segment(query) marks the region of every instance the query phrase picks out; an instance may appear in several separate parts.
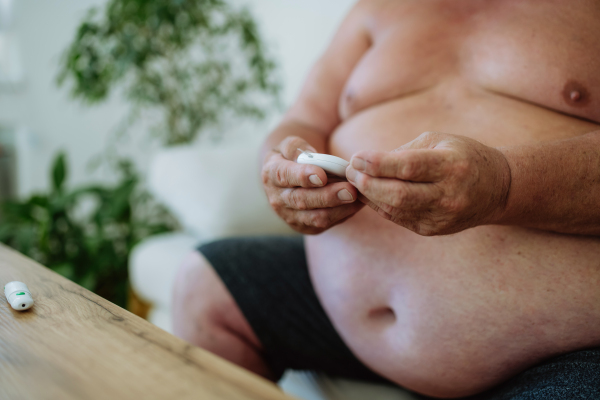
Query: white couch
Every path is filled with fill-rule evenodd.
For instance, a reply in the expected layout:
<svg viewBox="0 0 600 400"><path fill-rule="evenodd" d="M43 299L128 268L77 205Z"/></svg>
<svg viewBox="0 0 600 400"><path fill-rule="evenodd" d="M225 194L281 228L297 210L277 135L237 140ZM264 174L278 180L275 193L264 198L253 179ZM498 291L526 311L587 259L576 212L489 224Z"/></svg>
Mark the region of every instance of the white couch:
<svg viewBox="0 0 600 400"><path fill-rule="evenodd" d="M132 287L138 296L152 305L148 320L166 331L171 331L170 309L172 288L176 271L185 256L201 243L219 238L241 235L264 234L295 234L270 209L259 180L257 155L258 142L243 147L230 145L213 146L209 145L178 148L167 150L159 154L152 166L149 176L151 191L176 215L185 231L154 236L139 244L132 253L130 260L130 271ZM370 400L413 399L408 392L385 386L357 382L300 372L287 373L280 383L285 391L305 400Z"/></svg>

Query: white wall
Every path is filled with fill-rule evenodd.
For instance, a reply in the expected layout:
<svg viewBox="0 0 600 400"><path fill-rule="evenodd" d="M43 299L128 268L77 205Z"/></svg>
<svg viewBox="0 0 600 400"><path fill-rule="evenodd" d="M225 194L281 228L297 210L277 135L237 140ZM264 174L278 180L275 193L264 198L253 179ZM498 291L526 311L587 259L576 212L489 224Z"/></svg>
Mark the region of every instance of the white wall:
<svg viewBox="0 0 600 400"><path fill-rule="evenodd" d="M356 0L237 0L248 5L262 24L263 31L272 48L281 60L284 80L286 86L285 99L288 104L296 97L307 72L329 43L339 24L345 15Z"/></svg>
<svg viewBox="0 0 600 400"><path fill-rule="evenodd" d="M107 174L98 173L92 177L86 168L89 160L106 146L112 132L126 113L127 107L117 96L101 106L89 108L70 100L65 89L57 89L54 82L61 53L67 46L74 34L77 24L90 6L103 4L106 0L16 0L13 28L18 40L25 77L24 82L20 88L10 91L0 89L0 123L27 128L36 140L30 141L32 149L20 178L20 193L24 194L47 186L48 167L55 153L61 148L67 151L71 165L71 183L79 183L98 178L109 178ZM284 98L287 104L294 99L309 68L328 43L334 30L355 0L234 0L238 3L249 4L261 23L266 38L280 62L285 86ZM146 165L148 152L133 152L140 165Z"/></svg>

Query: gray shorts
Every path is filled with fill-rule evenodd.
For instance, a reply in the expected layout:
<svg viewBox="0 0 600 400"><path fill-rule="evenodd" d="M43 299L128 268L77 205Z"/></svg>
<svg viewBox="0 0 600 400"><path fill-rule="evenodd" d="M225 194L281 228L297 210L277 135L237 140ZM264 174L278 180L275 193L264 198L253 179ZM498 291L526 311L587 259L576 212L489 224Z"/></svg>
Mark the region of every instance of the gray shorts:
<svg viewBox="0 0 600 400"><path fill-rule="evenodd" d="M276 237L248 237L222 240L203 245L198 249L211 264L230 292L264 348L266 361L274 373L281 377L285 369L311 370L334 376L392 384L373 372L355 357L336 331L322 307L313 288L308 271L302 238ZM600 348L594 348L564 355L548 360L516 376L488 392L468 398L475 400L600 399Z"/></svg>

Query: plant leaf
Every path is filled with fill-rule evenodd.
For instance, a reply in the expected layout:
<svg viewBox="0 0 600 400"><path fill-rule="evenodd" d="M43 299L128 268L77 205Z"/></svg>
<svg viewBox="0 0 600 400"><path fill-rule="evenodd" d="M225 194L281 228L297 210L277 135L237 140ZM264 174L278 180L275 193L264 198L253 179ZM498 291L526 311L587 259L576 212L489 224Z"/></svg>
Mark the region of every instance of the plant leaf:
<svg viewBox="0 0 600 400"><path fill-rule="evenodd" d="M52 171L52 178L53 188L55 192L61 192L63 189L64 183L66 179L67 173L67 167L65 158L65 154L61 151L55 159L53 164Z"/></svg>

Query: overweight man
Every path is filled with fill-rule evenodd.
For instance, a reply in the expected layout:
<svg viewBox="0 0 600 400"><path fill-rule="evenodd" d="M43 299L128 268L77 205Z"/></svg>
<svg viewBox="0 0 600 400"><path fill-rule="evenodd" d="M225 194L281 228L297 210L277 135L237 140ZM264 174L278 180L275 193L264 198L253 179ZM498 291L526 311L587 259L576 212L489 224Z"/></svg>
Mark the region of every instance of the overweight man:
<svg viewBox="0 0 600 400"><path fill-rule="evenodd" d="M473 396L479 399L600 399L600 2L591 0L362 0L353 7L328 48L312 70L299 97L263 146L262 181L274 211L305 238L233 238L203 246L189 257L179 272L174 303L174 328L177 335L269 379L277 380L286 368L316 370L335 376L389 382L427 396L449 398ZM350 161L345 180L333 179L318 167L294 162L302 150L331 154Z"/></svg>

